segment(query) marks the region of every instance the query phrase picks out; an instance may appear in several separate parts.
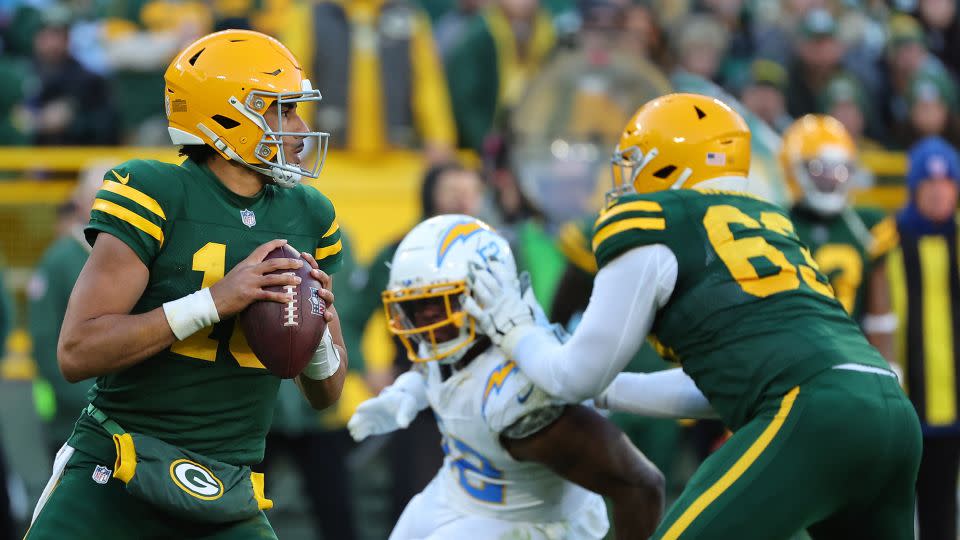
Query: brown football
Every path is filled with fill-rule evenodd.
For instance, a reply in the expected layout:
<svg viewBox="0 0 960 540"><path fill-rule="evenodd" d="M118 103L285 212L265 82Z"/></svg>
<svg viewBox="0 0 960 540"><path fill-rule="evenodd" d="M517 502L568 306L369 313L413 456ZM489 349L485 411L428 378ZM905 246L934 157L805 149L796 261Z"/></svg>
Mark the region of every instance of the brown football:
<svg viewBox="0 0 960 540"><path fill-rule="evenodd" d="M295 270L279 270L274 273L294 273L302 279L299 285L268 287L272 291L293 293L293 301L286 304L270 301L256 301L239 314L239 323L253 352L265 367L280 378L292 378L298 375L309 362L320 343L326 328L326 322L324 318L325 302L320 296L321 284L310 275L310 266L305 260L303 266ZM267 254L266 259L281 258L301 258L301 254L288 244Z"/></svg>

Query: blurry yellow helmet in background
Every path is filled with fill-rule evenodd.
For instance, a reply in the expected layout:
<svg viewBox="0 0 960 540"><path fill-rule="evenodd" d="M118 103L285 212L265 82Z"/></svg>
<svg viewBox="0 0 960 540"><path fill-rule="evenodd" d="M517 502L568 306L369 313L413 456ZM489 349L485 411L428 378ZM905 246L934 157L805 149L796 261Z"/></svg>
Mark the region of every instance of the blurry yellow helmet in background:
<svg viewBox="0 0 960 540"><path fill-rule="evenodd" d="M856 149L854 141L841 122L831 116L809 114L798 119L784 132L780 158L788 186L797 203L805 206L817 213L826 216L837 215L847 206L850 187L856 172Z"/></svg>
<svg viewBox="0 0 960 540"><path fill-rule="evenodd" d="M210 145L225 159L233 160L272 178L283 187L293 187L303 175L316 179L322 166L329 135L321 132L289 132L284 130L281 106L308 101L320 101L320 92L312 88L301 67L290 51L278 41L262 33L244 30L227 30L204 36L187 47L172 61L165 74L165 106L172 142L179 145ZM280 148L283 135L305 136L307 148L317 151L312 170L306 170L295 164L286 163ZM264 116L275 102L278 121L276 131L269 127Z"/></svg>
<svg viewBox="0 0 960 540"><path fill-rule="evenodd" d="M747 177L750 165L750 131L744 119L734 110L716 98L695 94L678 93L662 96L644 104L629 121L621 136L613 157L613 175L614 189L607 195L614 197L630 191L645 193L670 189L691 188L706 180L727 176Z"/></svg>

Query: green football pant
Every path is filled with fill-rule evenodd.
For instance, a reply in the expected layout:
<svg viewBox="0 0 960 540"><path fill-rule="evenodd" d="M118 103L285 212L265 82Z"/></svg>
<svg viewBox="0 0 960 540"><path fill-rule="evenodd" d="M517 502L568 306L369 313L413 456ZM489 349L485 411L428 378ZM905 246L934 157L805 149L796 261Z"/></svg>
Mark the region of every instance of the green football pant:
<svg viewBox="0 0 960 540"><path fill-rule="evenodd" d="M915 486L922 446L919 422L914 409L893 377L870 372L830 369L793 388L787 394L766 400L758 409L757 414L699 467L654 534L654 539L783 540L806 528L814 540L829 539L913 540L914 536L914 512Z"/></svg>
<svg viewBox="0 0 960 540"><path fill-rule="evenodd" d="M98 458L75 449L61 471L55 470L45 501L41 500L36 516L24 540L63 540L137 539L254 540L277 540L276 536L264 513L246 520L224 524L202 523L178 518L155 508L128 493L121 481L95 473L97 466L112 468L114 457L107 455Z"/></svg>

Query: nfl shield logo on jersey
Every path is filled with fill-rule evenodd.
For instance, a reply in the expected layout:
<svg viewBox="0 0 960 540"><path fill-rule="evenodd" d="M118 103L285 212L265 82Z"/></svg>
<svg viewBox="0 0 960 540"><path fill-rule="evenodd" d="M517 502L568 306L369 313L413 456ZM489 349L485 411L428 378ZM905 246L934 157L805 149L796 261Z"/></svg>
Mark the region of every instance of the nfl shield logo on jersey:
<svg viewBox="0 0 960 540"><path fill-rule="evenodd" d="M247 209L245 209L240 211L241 219L242 223L247 226L251 228L256 225L256 218L255 213Z"/></svg>
<svg viewBox="0 0 960 540"><path fill-rule="evenodd" d="M112 475L112 470L104 466L98 465L97 464L92 475L92 479L97 483L102 485L108 482Z"/></svg>

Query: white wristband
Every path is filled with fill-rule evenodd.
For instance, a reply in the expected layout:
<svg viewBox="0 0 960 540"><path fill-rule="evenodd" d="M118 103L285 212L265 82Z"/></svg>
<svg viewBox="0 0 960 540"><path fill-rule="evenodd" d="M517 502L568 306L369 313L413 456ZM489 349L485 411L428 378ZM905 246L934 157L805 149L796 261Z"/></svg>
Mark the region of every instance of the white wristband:
<svg viewBox="0 0 960 540"><path fill-rule="evenodd" d="M219 314L209 288L204 288L196 292L176 300L167 302L162 305L166 318L171 329L178 340L184 340L201 329L212 325L220 321Z"/></svg>
<svg viewBox="0 0 960 540"><path fill-rule="evenodd" d="M892 333L898 328L898 318L895 313L890 312L885 314L868 314L864 316L862 325L864 333Z"/></svg>
<svg viewBox="0 0 960 540"><path fill-rule="evenodd" d="M340 366L340 355L332 340L332 336L327 328L325 332L320 344L313 356L311 362L307 364L300 374L314 380L320 381L328 378L336 373Z"/></svg>

